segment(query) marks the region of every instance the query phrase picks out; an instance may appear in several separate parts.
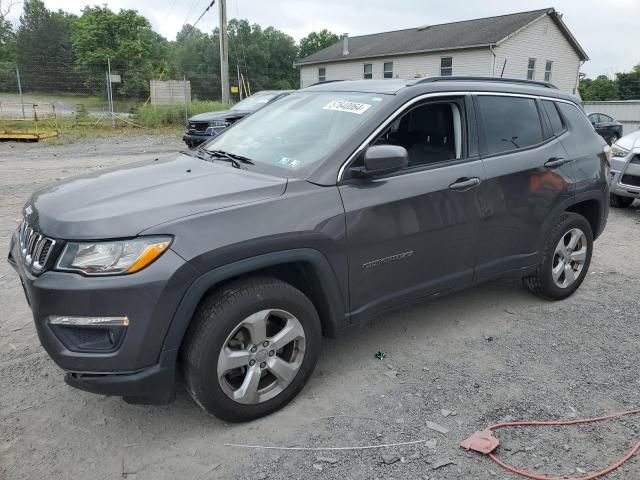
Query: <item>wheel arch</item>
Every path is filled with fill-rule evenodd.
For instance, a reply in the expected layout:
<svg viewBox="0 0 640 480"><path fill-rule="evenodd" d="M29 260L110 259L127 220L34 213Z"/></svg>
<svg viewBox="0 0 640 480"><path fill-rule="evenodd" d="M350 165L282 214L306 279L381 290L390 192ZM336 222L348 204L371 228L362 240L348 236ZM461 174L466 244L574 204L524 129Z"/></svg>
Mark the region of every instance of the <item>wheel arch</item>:
<svg viewBox="0 0 640 480"><path fill-rule="evenodd" d="M606 194L606 200L601 191L594 190L570 197L563 202L557 205L548 215L542 229L545 234L540 236L539 250L537 251L541 252L545 242L558 217L565 212L570 212L579 214L585 217L591 226L594 240L601 234L606 224L608 209L608 191Z"/></svg>
<svg viewBox="0 0 640 480"><path fill-rule="evenodd" d="M590 225L592 230L594 241L601 232L602 212L602 203L600 200L593 198L588 198L573 204L566 208L566 211L576 213L586 218Z"/></svg>
<svg viewBox="0 0 640 480"><path fill-rule="evenodd" d="M258 275L269 275L291 284L307 295L319 312L323 336L336 337L339 331L349 326L349 318L345 307L346 303L338 286L338 280L327 258L317 249L302 248L265 254L241 260L212 270L203 274L192 283L183 297L177 309L166 336L162 351L179 349L196 309L204 297L214 289L227 282L242 277Z"/></svg>

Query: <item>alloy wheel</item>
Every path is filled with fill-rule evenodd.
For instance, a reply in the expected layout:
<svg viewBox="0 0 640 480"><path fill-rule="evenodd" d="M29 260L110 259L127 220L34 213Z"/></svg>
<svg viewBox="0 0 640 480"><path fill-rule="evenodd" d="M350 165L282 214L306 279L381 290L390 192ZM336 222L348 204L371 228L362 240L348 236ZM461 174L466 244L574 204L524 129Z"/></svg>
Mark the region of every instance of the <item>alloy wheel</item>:
<svg viewBox="0 0 640 480"><path fill-rule="evenodd" d="M269 309L260 311L244 319L226 339L219 355L217 366L218 381L225 394L234 401L243 404L258 404L273 398L286 389L296 376L302 364L305 353L305 332L299 320L289 312L277 309Z"/></svg>
<svg viewBox="0 0 640 480"><path fill-rule="evenodd" d="M567 288L574 284L580 276L584 267L587 255L588 244L584 232L578 228L573 228L563 235L557 245L554 254L552 266L552 276L555 284L562 289Z"/></svg>

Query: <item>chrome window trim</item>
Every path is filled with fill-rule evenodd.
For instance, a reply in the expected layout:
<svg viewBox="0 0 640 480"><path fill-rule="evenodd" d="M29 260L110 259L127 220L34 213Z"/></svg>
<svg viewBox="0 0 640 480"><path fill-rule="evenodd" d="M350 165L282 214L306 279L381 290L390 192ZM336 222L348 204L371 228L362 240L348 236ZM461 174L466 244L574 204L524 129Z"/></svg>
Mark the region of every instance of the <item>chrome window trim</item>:
<svg viewBox="0 0 640 480"><path fill-rule="evenodd" d="M579 108L577 104L569 100L541 95L500 92L478 91L448 91L446 92L434 92L428 93L415 97L402 105L371 133L348 158L340 167L337 177L337 183L341 183L345 171L348 166L358 155L364 151L371 142L399 116L414 104L426 99L442 97L477 95L518 97L525 98L547 100L569 104L573 106L589 121L588 117L584 111Z"/></svg>

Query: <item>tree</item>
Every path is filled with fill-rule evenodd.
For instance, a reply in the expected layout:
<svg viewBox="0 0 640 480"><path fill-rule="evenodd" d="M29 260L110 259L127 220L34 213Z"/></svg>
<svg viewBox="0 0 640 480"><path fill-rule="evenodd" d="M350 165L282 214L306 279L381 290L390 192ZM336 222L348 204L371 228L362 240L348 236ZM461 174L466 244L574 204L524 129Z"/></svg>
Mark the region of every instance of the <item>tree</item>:
<svg viewBox="0 0 640 480"><path fill-rule="evenodd" d="M15 41L16 62L20 70L23 89L52 90L73 90L78 87L76 79L70 73L73 67L74 57L71 42L71 31L75 17L62 11L54 12L48 10L42 0L26 0L24 4L24 11L20 19Z"/></svg>
<svg viewBox="0 0 640 480"><path fill-rule="evenodd" d="M248 83L252 92L267 89L294 89L298 83L298 73L293 66L297 53L294 38L272 27L263 28L259 25L250 23L244 19L232 19L228 26L229 50L231 76L234 77L233 72L239 69ZM213 36L217 41L218 30L216 29Z"/></svg>
<svg viewBox="0 0 640 480"><path fill-rule="evenodd" d="M632 71L627 73L618 73L617 76L618 87L620 99L625 100L636 100L640 99L640 63L634 67Z"/></svg>
<svg viewBox="0 0 640 480"><path fill-rule="evenodd" d="M336 34L331 32L326 29L316 32L312 32L304 38L300 40L298 50L298 58L302 59L314 53L330 46L339 41L340 37Z"/></svg>
<svg viewBox="0 0 640 480"><path fill-rule="evenodd" d="M149 93L149 82L154 70L153 54L154 50L154 41L158 40L158 35L152 31L149 21L134 10L121 9L117 14L107 7L89 6L83 9L82 14L76 21L72 36L77 68L85 74L87 87L96 89L105 83L104 78L108 60L112 61L112 73L121 75L122 84L114 84L114 94L143 97Z"/></svg>
<svg viewBox="0 0 640 480"><path fill-rule="evenodd" d="M17 88L17 84L15 72L15 34L12 26L7 17L13 4L4 4L0 1L0 90L9 91L15 91Z"/></svg>
<svg viewBox="0 0 640 480"><path fill-rule="evenodd" d="M180 78L184 76L191 82L191 90L193 98L205 99L220 98L219 38L205 33L189 25L185 25L176 37L165 78Z"/></svg>
<svg viewBox="0 0 640 480"><path fill-rule="evenodd" d="M600 75L594 80L586 79L580 82L580 94L583 100L588 101L599 101L614 100L618 99L618 86L616 81L610 79L604 75Z"/></svg>

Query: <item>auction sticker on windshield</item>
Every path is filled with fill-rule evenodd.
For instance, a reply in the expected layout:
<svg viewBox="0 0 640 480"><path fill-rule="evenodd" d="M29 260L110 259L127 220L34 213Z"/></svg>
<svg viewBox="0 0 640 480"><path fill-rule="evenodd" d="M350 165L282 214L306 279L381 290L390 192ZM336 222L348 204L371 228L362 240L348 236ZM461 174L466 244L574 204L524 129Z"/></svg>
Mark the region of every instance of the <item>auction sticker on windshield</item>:
<svg viewBox="0 0 640 480"><path fill-rule="evenodd" d="M324 107L322 108L326 110L331 110L352 113L360 115L368 110L371 106L370 104L360 103L348 101L340 100L334 100Z"/></svg>

